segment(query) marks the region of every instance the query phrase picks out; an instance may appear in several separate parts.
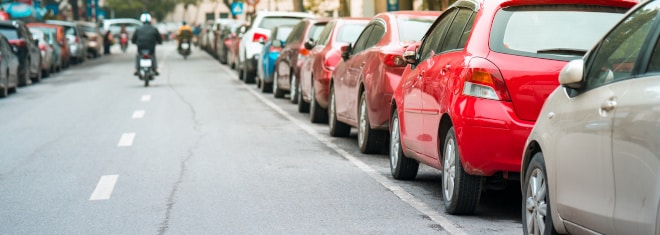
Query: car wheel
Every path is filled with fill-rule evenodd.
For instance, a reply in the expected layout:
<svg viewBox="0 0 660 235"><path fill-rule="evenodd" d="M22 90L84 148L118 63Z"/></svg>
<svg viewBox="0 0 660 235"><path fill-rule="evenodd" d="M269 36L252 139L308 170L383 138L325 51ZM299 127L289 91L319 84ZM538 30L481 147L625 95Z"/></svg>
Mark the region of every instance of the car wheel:
<svg viewBox="0 0 660 235"><path fill-rule="evenodd" d="M540 152L535 154L527 167L524 182L522 206L522 217L524 234L557 234L554 228L551 214L546 169L543 154Z"/></svg>
<svg viewBox="0 0 660 235"><path fill-rule="evenodd" d="M443 170L442 176L443 184L443 199L446 211L450 214L472 214L476 208L479 201L483 182L483 178L479 176L470 175L465 172L462 166L461 158L453 126L448 131L445 139L443 151L443 162L442 166Z"/></svg>
<svg viewBox="0 0 660 235"><path fill-rule="evenodd" d="M267 93L272 92L273 88L273 84L271 83L266 83L264 79L261 79L261 92L263 93ZM271 78L272 78L272 74L271 73ZM271 79L272 82L273 79Z"/></svg>
<svg viewBox="0 0 660 235"><path fill-rule="evenodd" d="M5 77L5 85L4 83L3 88L0 88L0 97L2 97L3 98L8 96L9 92L9 74L7 73Z"/></svg>
<svg viewBox="0 0 660 235"><path fill-rule="evenodd" d="M321 107L318 103L316 99L316 89L312 86L311 92L310 111L310 121L313 123L324 123L328 121L328 117L327 110Z"/></svg>
<svg viewBox="0 0 660 235"><path fill-rule="evenodd" d="M368 114L366 99L366 92L362 92L360 97L360 101L358 117L358 144L359 148L362 153L375 153L379 150L382 145L386 144L386 136L384 132L371 129Z"/></svg>
<svg viewBox="0 0 660 235"><path fill-rule="evenodd" d="M329 134L334 137L345 137L349 135L350 133L350 126L337 120L336 111L336 101L335 97L334 86L331 86L330 92L330 96L329 113L328 112L329 120Z"/></svg>
<svg viewBox="0 0 660 235"><path fill-rule="evenodd" d="M247 84L250 84L255 83L255 76L254 74L249 72L247 66L247 61L244 61L243 65L243 69L242 70L244 82Z"/></svg>
<svg viewBox="0 0 660 235"><path fill-rule="evenodd" d="M293 104L297 104L298 102L298 96L297 81L297 77L296 77L294 72L292 70L290 73L290 83L289 90L290 100Z"/></svg>
<svg viewBox="0 0 660 235"><path fill-rule="evenodd" d="M243 69L244 65L242 64L236 66L239 76L239 80L243 81L245 79L244 76Z"/></svg>
<svg viewBox="0 0 660 235"><path fill-rule="evenodd" d="M390 160L390 166L391 174L394 179L401 180L411 180L415 178L419 168L419 162L413 159L406 157L403 152L400 137L400 130L398 114L396 110L395 110L391 119L390 148L389 154Z"/></svg>
<svg viewBox="0 0 660 235"><path fill-rule="evenodd" d="M297 98L298 108L298 112L301 113L308 113L310 108L310 103L304 101L302 93L302 88L300 82L296 87L298 96L297 94L298 100Z"/></svg>
<svg viewBox="0 0 660 235"><path fill-rule="evenodd" d="M23 71L18 73L20 77L19 80L19 86L25 86L31 84L31 80L29 71L28 67L24 67ZM27 60L26 65L30 62L28 61Z"/></svg>
<svg viewBox="0 0 660 235"><path fill-rule="evenodd" d="M284 96L284 91L279 88L278 83L278 74L276 69L273 73L273 78L274 76L273 83L273 93L275 98L283 98Z"/></svg>

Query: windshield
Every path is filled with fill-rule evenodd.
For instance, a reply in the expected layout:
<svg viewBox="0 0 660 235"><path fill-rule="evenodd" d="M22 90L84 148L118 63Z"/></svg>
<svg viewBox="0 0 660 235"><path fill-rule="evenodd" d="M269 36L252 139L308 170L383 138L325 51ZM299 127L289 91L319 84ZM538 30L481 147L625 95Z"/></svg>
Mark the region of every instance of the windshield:
<svg viewBox="0 0 660 235"><path fill-rule="evenodd" d="M7 37L8 40L12 40L17 39L19 38L17 34L17 32L15 28L0 27L0 34L2 34Z"/></svg>
<svg viewBox="0 0 660 235"><path fill-rule="evenodd" d="M367 24L345 24L340 27L338 32L337 33L335 41L337 42L346 43L352 43L356 41L360 34L364 29L366 25Z"/></svg>
<svg viewBox="0 0 660 235"><path fill-rule="evenodd" d="M414 41L420 41L431 25L435 19L435 17L431 18L432 17L426 18L409 18L399 17L397 20L399 31L399 40L403 42Z"/></svg>
<svg viewBox="0 0 660 235"><path fill-rule="evenodd" d="M597 6L565 5L560 6L552 5L541 6L512 7L500 10L497 14L492 28L490 42L491 49L498 52L527 56L563 60L570 60L583 55L588 50L617 22L622 18L627 9Z"/></svg>
<svg viewBox="0 0 660 235"><path fill-rule="evenodd" d="M294 25L298 23L302 20L302 18L294 17L264 17L258 27L261 28L271 30L275 27L277 26L284 25Z"/></svg>

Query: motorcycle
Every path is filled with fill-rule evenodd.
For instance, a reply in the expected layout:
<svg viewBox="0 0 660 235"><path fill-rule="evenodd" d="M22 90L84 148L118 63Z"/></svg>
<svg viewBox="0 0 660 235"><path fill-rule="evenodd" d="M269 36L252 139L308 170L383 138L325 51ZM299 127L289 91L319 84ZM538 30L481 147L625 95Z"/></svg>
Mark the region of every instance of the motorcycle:
<svg viewBox="0 0 660 235"><path fill-rule="evenodd" d="M124 33L120 34L120 45L122 52L125 52L128 46L128 34Z"/></svg>
<svg viewBox="0 0 660 235"><path fill-rule="evenodd" d="M182 39L180 47L178 51L184 58L185 60L191 53L191 44L189 39Z"/></svg>
<svg viewBox="0 0 660 235"><path fill-rule="evenodd" d="M153 63L152 56L149 51L150 50L144 50L140 52L139 59L139 66L138 75L139 79L144 81L144 85L145 87L149 86L149 82L154 79L155 75L156 75L152 64Z"/></svg>

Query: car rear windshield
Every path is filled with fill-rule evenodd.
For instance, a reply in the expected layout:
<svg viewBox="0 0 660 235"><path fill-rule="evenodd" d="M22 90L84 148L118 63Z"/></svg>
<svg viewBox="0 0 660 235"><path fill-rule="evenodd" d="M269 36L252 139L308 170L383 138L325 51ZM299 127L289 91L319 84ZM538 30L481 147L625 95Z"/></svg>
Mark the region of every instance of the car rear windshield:
<svg viewBox="0 0 660 235"><path fill-rule="evenodd" d="M271 30L275 27L281 25L295 25L300 22L303 18L293 17L283 17L280 16L276 17L264 17L258 27L261 28Z"/></svg>
<svg viewBox="0 0 660 235"><path fill-rule="evenodd" d="M397 21L399 32L399 40L402 42L416 41L420 41L431 25L435 19L435 17L417 18L398 17Z"/></svg>
<svg viewBox="0 0 660 235"><path fill-rule="evenodd" d="M2 34L7 37L8 40L12 40L17 39L19 38L17 32L18 31L14 28L6 27L0 27L0 34Z"/></svg>
<svg viewBox="0 0 660 235"><path fill-rule="evenodd" d="M569 5L544 5L542 6L533 6L511 7L502 9L496 14L491 32L490 44L491 50L503 53L533 57L568 61L582 56L615 24L622 18L627 9L599 6Z"/></svg>
<svg viewBox="0 0 660 235"><path fill-rule="evenodd" d="M277 39L283 41L287 39L293 28L292 26L287 26L289 27L283 26L285 27L278 27L276 38Z"/></svg>
<svg viewBox="0 0 660 235"><path fill-rule="evenodd" d="M353 43L356 41L360 34L364 29L366 25L367 24L352 23L350 24L341 25L337 33L335 41L337 42L348 43Z"/></svg>

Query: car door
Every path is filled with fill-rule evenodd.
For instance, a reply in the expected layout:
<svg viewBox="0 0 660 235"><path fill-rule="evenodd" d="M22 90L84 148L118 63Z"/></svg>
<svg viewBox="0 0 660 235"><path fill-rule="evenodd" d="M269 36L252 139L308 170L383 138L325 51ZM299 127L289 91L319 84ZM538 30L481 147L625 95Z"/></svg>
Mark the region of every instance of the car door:
<svg viewBox="0 0 660 235"><path fill-rule="evenodd" d="M618 108L619 99L629 92L631 82L625 82L634 77L633 69L640 54L641 45L651 28L651 21L643 23L649 12L641 11L629 16L612 30L587 58L583 87L580 91L568 90L566 101L555 113L560 118L558 127L562 137L556 147L556 180L557 184L556 191L557 209L560 215L566 220L604 234L612 234L616 233L612 218L615 208L615 200L619 196L615 190L615 179L613 155L612 139L613 125L621 126L613 122L616 116L625 116L629 115Z"/></svg>
<svg viewBox="0 0 660 235"><path fill-rule="evenodd" d="M373 30L371 31L362 51L354 51L351 59L352 61L349 68L349 74L347 82L347 89L345 90L348 101L346 109L345 116L351 123L355 124L357 121L357 116L359 93L360 86L362 78L366 76L365 71L365 67L369 59L377 58L379 53L379 49L373 47L384 37L386 30L385 24L381 19L374 22Z"/></svg>
<svg viewBox="0 0 660 235"><path fill-rule="evenodd" d="M402 123L401 132L401 137L405 147L415 152L421 153L422 147L422 135L424 127L423 122L423 110L422 91L423 78L428 70L435 64L437 46L442 40L457 11L449 10L441 15L434 23L427 32L423 39L418 52L418 63L411 67L411 72L402 80L401 85L403 100L403 115L400 119Z"/></svg>
<svg viewBox="0 0 660 235"><path fill-rule="evenodd" d="M355 63L360 63L354 57L355 54L360 52L364 50L369 37L375 26L372 24L367 26L358 38L353 46L351 56L348 60L344 61L344 63L339 65L337 70L338 80L335 80L335 101L337 115L341 118L345 118L348 114L350 105L349 106L350 95L348 91L352 85L351 81L355 81L352 77L356 76L355 74L356 72L351 68L356 67ZM338 68L343 66L343 71Z"/></svg>
<svg viewBox="0 0 660 235"><path fill-rule="evenodd" d="M660 201L660 179L657 174L660 170L660 136L658 132L660 125L660 110L658 106L660 94L660 47L659 32L655 30L646 37L647 42L645 47L630 43L629 48L641 48L642 52L651 52L648 57L642 53L638 59L639 63L633 65L639 73L632 79L620 81L621 85L613 84L626 89L617 93L613 129L612 146L615 193L616 197L613 217L616 234L657 234L658 213ZM657 18L660 7L660 3L654 1L641 9L647 12L648 23L641 27L643 32L648 27L657 29L659 22Z"/></svg>
<svg viewBox="0 0 660 235"><path fill-rule="evenodd" d="M474 13L471 9L463 8L454 8L452 10L457 12L441 42L437 46L438 55L434 56L434 64L428 68L422 79L422 97L423 121L422 136L425 141L422 141L422 154L437 160L439 156L440 143L439 132L440 123L442 115L448 111L448 104L456 88L451 84L461 83L463 68L467 64L470 57L463 51L474 21ZM450 87L454 87L454 89L446 90Z"/></svg>

